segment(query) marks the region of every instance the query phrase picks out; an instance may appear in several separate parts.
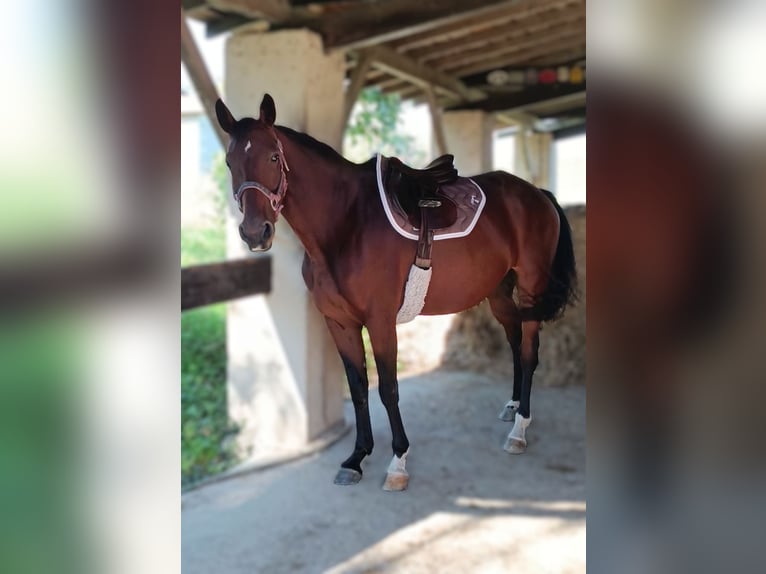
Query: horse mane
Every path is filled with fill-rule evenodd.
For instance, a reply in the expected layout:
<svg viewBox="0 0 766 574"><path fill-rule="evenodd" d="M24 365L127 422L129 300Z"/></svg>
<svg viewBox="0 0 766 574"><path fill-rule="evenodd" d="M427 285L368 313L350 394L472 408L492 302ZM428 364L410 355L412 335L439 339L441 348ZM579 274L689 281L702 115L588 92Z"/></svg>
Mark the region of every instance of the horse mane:
<svg viewBox="0 0 766 574"><path fill-rule="evenodd" d="M300 145L307 148L321 156L329 160L345 160L341 154L330 146L320 141L305 133L297 131L288 127L279 125L275 126L278 131L286 135Z"/></svg>
<svg viewBox="0 0 766 574"><path fill-rule="evenodd" d="M281 134L286 136L297 144L314 152L323 158L328 160L352 165L360 167L368 168L375 165L375 155L369 160L357 164L346 158L331 146L307 134L282 125L274 125L275 129ZM245 134L255 127L260 125L259 120L250 117L246 117L239 120L235 128L235 133L239 136Z"/></svg>
<svg viewBox="0 0 766 574"><path fill-rule="evenodd" d="M285 126L277 125L276 127L279 132L284 134L300 145L309 149L324 158L333 161L339 161L343 163L358 167L369 168L374 166L376 160L375 156L365 162L356 163L346 158L340 153L328 144L324 143L305 133L294 130Z"/></svg>

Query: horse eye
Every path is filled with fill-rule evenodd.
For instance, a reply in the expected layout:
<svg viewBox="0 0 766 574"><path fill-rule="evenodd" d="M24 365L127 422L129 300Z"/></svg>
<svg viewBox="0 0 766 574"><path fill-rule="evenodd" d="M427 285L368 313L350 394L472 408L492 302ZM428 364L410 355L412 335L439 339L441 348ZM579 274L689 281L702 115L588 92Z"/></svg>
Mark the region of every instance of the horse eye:
<svg viewBox="0 0 766 574"><path fill-rule="evenodd" d="M271 161L274 162L276 162L278 159L278 155L279 154L275 153L271 156Z"/></svg>

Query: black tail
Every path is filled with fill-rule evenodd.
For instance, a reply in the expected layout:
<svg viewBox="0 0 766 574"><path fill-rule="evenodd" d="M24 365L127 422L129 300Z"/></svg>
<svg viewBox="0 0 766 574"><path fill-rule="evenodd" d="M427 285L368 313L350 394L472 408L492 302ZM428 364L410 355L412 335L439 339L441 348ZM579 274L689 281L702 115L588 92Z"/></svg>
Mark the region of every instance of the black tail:
<svg viewBox="0 0 766 574"><path fill-rule="evenodd" d="M548 321L556 319L561 316L567 306L577 301L577 275L571 229L565 214L552 193L546 190L541 190L546 195L556 208L560 221L560 230L557 248L551 268L551 274L546 292L536 307L540 314L540 321Z"/></svg>

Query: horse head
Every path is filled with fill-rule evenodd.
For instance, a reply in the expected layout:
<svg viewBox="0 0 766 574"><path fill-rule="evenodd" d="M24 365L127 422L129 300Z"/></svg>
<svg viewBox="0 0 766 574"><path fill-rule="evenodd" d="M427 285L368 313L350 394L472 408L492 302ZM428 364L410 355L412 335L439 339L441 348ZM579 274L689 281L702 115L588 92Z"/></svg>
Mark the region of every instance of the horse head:
<svg viewBox="0 0 766 574"><path fill-rule="evenodd" d="M283 207L287 189L287 174L288 168L283 149L274 126L276 112L273 98L267 93L260 104L260 115L258 119L249 118L235 119L221 99L216 102L217 119L222 129L231 137L226 156L226 163L231 173L233 194L244 217L238 231L251 251L266 251L271 248L275 232L275 224Z"/></svg>

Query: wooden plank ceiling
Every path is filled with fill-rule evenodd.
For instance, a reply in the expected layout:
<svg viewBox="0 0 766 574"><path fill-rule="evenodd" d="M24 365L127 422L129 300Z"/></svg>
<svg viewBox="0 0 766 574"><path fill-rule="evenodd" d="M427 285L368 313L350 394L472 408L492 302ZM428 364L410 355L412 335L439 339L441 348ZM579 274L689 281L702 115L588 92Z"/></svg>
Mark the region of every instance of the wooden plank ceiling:
<svg viewBox="0 0 766 574"><path fill-rule="evenodd" d="M448 108L482 109L493 112L522 112L542 117L584 116L585 82L558 81L543 83L529 81L530 69L585 68L585 0L350 0L336 1L302 0L182 0L188 15L206 22L208 33L212 35L243 26L264 31L291 28L310 28L322 36L326 49L346 51L348 81L356 87L377 86L386 93L399 93L402 98L425 102L431 85L438 105Z"/></svg>

